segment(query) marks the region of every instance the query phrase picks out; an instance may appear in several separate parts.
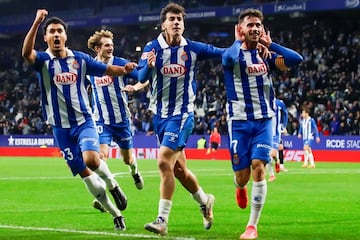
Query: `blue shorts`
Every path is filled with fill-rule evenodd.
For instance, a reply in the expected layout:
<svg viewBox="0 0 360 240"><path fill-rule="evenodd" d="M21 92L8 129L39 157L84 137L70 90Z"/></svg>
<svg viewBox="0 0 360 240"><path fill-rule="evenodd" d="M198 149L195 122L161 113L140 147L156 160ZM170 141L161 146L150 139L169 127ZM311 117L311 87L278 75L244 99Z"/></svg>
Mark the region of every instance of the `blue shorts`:
<svg viewBox="0 0 360 240"><path fill-rule="evenodd" d="M228 120L229 130L229 139L230 137L229 145L232 163L233 171L237 171L248 168L250 166L253 159L258 159L268 163L270 158L269 154L272 146L272 123L271 119L264 119L260 120L251 121L235 120Z"/></svg>
<svg viewBox="0 0 360 240"><path fill-rule="evenodd" d="M272 137L272 148L277 149L278 149L279 145L281 141L280 135L276 135Z"/></svg>
<svg viewBox="0 0 360 240"><path fill-rule="evenodd" d="M79 126L71 128L63 128L53 127L53 133L56 140L63 156L71 170L74 176L83 171L86 167L82 157L82 152L89 150L95 151L99 152L99 140L96 130L94 122L92 120L88 120L83 124Z"/></svg>
<svg viewBox="0 0 360 240"><path fill-rule="evenodd" d="M99 140L100 144L106 144L110 146L112 141L116 142L121 149L129 149L133 148L133 139L130 127L130 122L127 120L124 121L116 124L108 125L98 122L97 123L97 131L99 135Z"/></svg>
<svg viewBox="0 0 360 240"><path fill-rule="evenodd" d="M183 114L174 116L167 118L161 118L156 115L153 116L153 124L155 132L157 136L159 145L166 146L170 148L175 151L183 149L186 145L186 143L193 130L194 126L194 113L185 113Z"/></svg>
<svg viewBox="0 0 360 240"><path fill-rule="evenodd" d="M306 145L308 145L310 147L311 147L313 143L313 139L304 139L303 142L304 147Z"/></svg>

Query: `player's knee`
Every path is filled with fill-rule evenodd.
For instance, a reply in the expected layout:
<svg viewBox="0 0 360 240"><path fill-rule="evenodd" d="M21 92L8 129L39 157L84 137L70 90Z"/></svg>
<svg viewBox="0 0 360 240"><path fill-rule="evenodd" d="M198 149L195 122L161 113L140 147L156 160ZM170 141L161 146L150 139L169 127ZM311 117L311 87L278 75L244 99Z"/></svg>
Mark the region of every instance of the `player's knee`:
<svg viewBox="0 0 360 240"><path fill-rule="evenodd" d="M240 186L238 187L243 187L247 184L250 179L250 171L247 171L247 168L246 170L242 170L235 172L235 178L234 176L235 185Z"/></svg>
<svg viewBox="0 0 360 240"><path fill-rule="evenodd" d="M163 161L159 160L158 162L158 166L159 170L163 173L168 172L173 172L174 170L173 166L171 165L169 161Z"/></svg>
<svg viewBox="0 0 360 240"><path fill-rule="evenodd" d="M93 170L98 168L100 163L100 158L98 152L94 151L84 151L82 155L84 163L91 169Z"/></svg>

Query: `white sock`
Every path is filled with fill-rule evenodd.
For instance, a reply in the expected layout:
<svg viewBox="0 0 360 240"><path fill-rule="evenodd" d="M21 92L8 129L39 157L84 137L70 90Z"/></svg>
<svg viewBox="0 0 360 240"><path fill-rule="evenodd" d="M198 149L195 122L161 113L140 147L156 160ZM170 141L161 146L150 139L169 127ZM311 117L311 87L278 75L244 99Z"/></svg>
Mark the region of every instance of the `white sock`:
<svg viewBox="0 0 360 240"><path fill-rule="evenodd" d="M168 221L170 212L172 204L172 201L170 200L164 199L160 199L159 202L158 216L163 218L167 223Z"/></svg>
<svg viewBox="0 0 360 240"><path fill-rule="evenodd" d="M269 162L269 164L268 162L266 166L268 170L270 176L274 176L275 175L274 172L272 164L272 161Z"/></svg>
<svg viewBox="0 0 360 240"><path fill-rule="evenodd" d="M261 212L263 208L266 199L267 191L267 184L265 179L259 182L253 182L252 190L251 195L251 204L250 217L247 226L251 225L255 227L256 228L260 218Z"/></svg>
<svg viewBox="0 0 360 240"><path fill-rule="evenodd" d="M98 168L93 172L96 172L105 182L108 189L114 189L118 184L113 175L110 171L107 164L104 160L100 160L100 164Z"/></svg>
<svg viewBox="0 0 360 240"><path fill-rule="evenodd" d="M207 193L206 195L205 193L201 187L200 187L198 191L192 194L193 199L201 205L203 205L207 203L208 199Z"/></svg>
<svg viewBox="0 0 360 240"><path fill-rule="evenodd" d="M94 173L82 179L90 193L99 201L102 205L113 217L120 216L122 216L121 215L120 211L116 208L108 197L106 193L106 186L105 182L101 179L100 179L96 173Z"/></svg>
<svg viewBox="0 0 360 240"><path fill-rule="evenodd" d="M307 165L308 163L309 154L308 151L304 151L304 165Z"/></svg>
<svg viewBox="0 0 360 240"><path fill-rule="evenodd" d="M312 166L316 165L314 163L314 157L312 152L310 152L309 155L309 161L311 166Z"/></svg>

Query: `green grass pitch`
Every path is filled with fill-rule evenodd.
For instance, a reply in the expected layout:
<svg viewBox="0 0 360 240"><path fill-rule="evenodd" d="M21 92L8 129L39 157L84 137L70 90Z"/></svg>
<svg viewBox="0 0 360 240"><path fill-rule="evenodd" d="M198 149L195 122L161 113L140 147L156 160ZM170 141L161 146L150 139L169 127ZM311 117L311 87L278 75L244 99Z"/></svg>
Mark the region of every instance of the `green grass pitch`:
<svg viewBox="0 0 360 240"><path fill-rule="evenodd" d="M243 232L249 217L249 208L242 210L236 206L234 194L233 174L229 161L214 161L194 160L188 161L188 166L197 176L204 190L215 195L214 220L213 227L208 231L203 229L202 218L197 204L177 181L169 223L169 234L165 237L160 237L144 230L144 224L156 219L159 196L159 177L156 160L138 160L139 166L145 181L144 190L136 190L127 167L121 160L111 158L108 162L109 166L128 198L128 208L122 212L125 217L127 228L125 232L114 231L112 217L106 213L100 213L91 207L92 199L80 178L72 176L64 161L60 158L6 157L0 157L0 239L18 240L61 239L89 240L102 239L110 240L121 239L175 239L179 240L202 239L239 239L239 235ZM317 163L316 169L303 169L300 162L287 162L288 173L277 174L277 180L268 184L268 195L258 227L259 240L305 240L309 239L322 240L360 239L360 163Z"/></svg>

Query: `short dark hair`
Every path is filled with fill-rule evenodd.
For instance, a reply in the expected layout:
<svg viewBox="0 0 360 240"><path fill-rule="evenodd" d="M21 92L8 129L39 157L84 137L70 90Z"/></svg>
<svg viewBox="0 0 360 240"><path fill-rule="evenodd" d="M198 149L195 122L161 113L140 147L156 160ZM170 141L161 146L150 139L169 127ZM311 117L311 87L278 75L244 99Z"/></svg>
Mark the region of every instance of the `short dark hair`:
<svg viewBox="0 0 360 240"><path fill-rule="evenodd" d="M261 21L262 23L264 19L263 13L259 10L254 8L249 8L244 10L239 14L238 22L240 23L243 22L245 17L247 16L251 16L259 18Z"/></svg>
<svg viewBox="0 0 360 240"><path fill-rule="evenodd" d="M67 34L68 25L61 19L57 17L52 17L48 19L47 19L45 23L43 25L43 33L45 36L47 28L50 24L59 24L63 25L65 31Z"/></svg>
<svg viewBox="0 0 360 240"><path fill-rule="evenodd" d="M162 8L160 15L160 19L161 23L165 22L166 18L166 14L169 12L177 14L182 14L184 19L186 15L184 7L176 3L170 2L172 3L167 4L164 8Z"/></svg>
<svg viewBox="0 0 360 240"><path fill-rule="evenodd" d="M309 114L311 114L311 111L309 107L307 106L303 106L302 109L302 111L304 111Z"/></svg>

